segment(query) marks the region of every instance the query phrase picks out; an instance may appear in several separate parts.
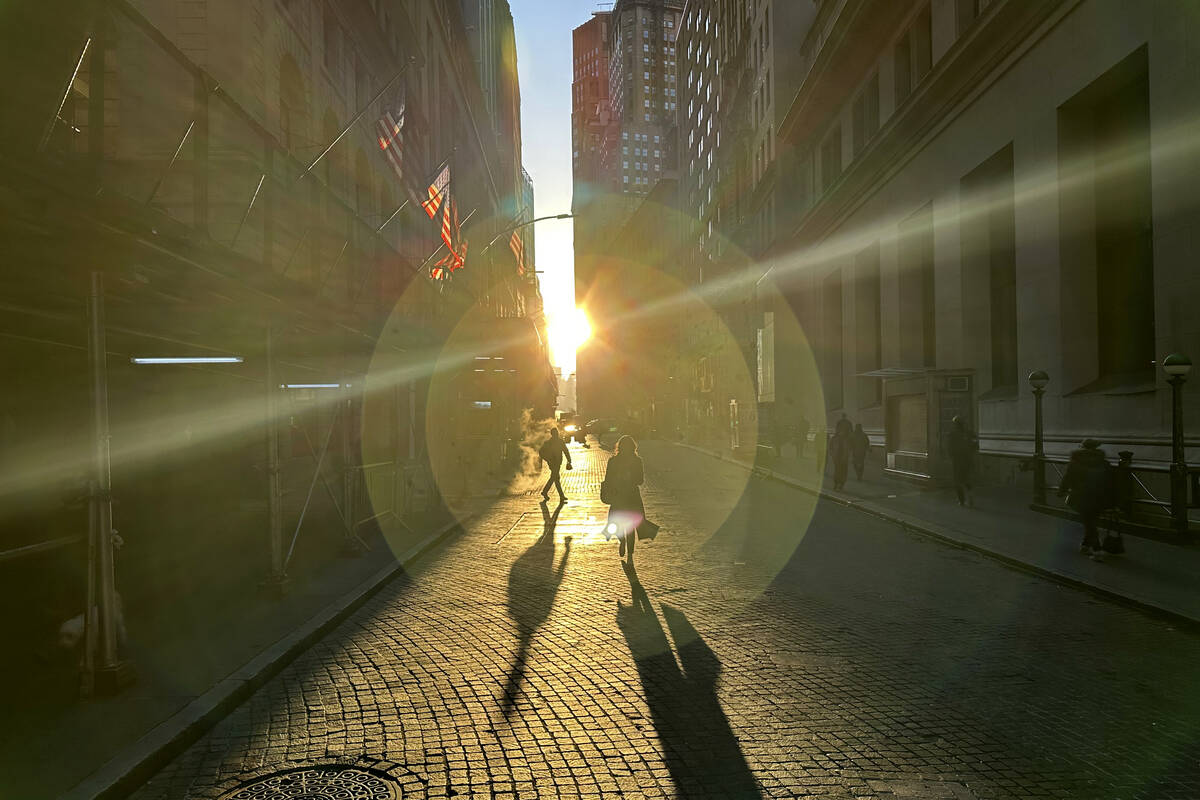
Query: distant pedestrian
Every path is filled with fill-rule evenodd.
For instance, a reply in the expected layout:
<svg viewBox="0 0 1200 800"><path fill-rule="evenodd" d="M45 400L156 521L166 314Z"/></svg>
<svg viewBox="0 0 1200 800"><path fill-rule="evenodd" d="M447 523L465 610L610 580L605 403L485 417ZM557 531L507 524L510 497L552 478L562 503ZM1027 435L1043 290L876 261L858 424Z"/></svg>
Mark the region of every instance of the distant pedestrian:
<svg viewBox="0 0 1200 800"><path fill-rule="evenodd" d="M782 458L784 445L791 443L795 447L798 459L803 452L804 441L807 435L807 422L802 416L798 419L795 405L792 397L786 397L781 405L775 407L772 419L772 424L774 432L776 457Z"/></svg>
<svg viewBox="0 0 1200 800"><path fill-rule="evenodd" d="M960 415L952 418L952 427L947 440L947 450L951 463L955 489L960 506L973 505L972 489L973 479L972 475L977 445L977 438L967 427Z"/></svg>
<svg viewBox="0 0 1200 800"><path fill-rule="evenodd" d="M796 436L797 458L802 458L805 452L808 436L811 428L810 421L801 413L797 425Z"/></svg>
<svg viewBox="0 0 1200 800"><path fill-rule="evenodd" d="M644 469L642 461L638 454L636 442L630 435L622 435L616 443L614 455L609 459L601 489L601 500L610 506L606 531L607 535L616 535L620 540L619 557L625 557L628 552L628 563L632 565L638 526L645 521L645 511L639 487L644 483Z"/></svg>
<svg viewBox="0 0 1200 800"><path fill-rule="evenodd" d="M565 456L568 471L572 469L571 457L565 442L561 439L557 428L552 428L549 439L540 447L539 454L550 470L550 476L541 493L543 498L547 499L551 486L555 487L559 494L561 504L567 501L561 485L560 472L562 461Z"/></svg>
<svg viewBox="0 0 1200 800"><path fill-rule="evenodd" d="M835 433L843 433L848 439L853 431L853 426L851 422L848 418L845 413L842 413L840 418L836 424L835 429Z"/></svg>
<svg viewBox="0 0 1200 800"><path fill-rule="evenodd" d="M1101 513L1115 504L1113 470L1097 440L1088 438L1070 456L1068 467L1059 487L1059 496L1067 495L1067 504L1080 515L1084 530L1084 537L1080 547L1080 552L1098 561L1104 561L1104 554L1098 532L1098 523Z"/></svg>
<svg viewBox="0 0 1200 800"><path fill-rule="evenodd" d="M864 477L865 463L870 447L870 441L861 423L855 426L850 440L852 461L857 480L861 481Z"/></svg>
<svg viewBox="0 0 1200 800"><path fill-rule="evenodd" d="M835 432L829 443L829 456L834 466L834 490L841 491L844 487L848 474L848 470L851 453L851 439L852 427L844 415L835 428Z"/></svg>

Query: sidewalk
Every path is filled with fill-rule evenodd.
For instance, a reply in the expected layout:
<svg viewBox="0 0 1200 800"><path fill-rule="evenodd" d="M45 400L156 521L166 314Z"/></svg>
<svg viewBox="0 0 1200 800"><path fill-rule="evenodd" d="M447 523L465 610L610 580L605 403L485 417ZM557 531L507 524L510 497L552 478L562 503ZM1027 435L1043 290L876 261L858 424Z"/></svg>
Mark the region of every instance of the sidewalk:
<svg viewBox="0 0 1200 800"><path fill-rule="evenodd" d="M830 470L818 477L812 456L798 459L789 455L759 464L747 463L726 453L677 442L680 447L706 453L762 475L887 520L952 545L969 549L1006 563L1182 623L1200 626L1200 548L1166 544L1136 537L1125 536L1126 553L1098 563L1077 552L1083 535L1078 523L1030 510L1028 491L1006 486L984 486L975 491L973 507L959 507L952 488L924 488L885 476L878 463L869 461L864 480L856 481L852 474L844 491L833 491Z"/></svg>
<svg viewBox="0 0 1200 800"><path fill-rule="evenodd" d="M255 580L231 582L195 597L189 606L164 602L145 618L135 615L148 604L129 599L130 656L138 672L138 682L115 696L79 701L66 688L52 696L32 685L7 710L5 732L0 738L0 797L57 797L74 787L73 796L83 798L119 795L204 731L254 689L406 567L455 530L460 520L470 517L476 504L464 503L449 513L440 509L413 521L416 530L366 537L373 550L352 559L334 553L295 562L288 597L278 599L260 591Z"/></svg>

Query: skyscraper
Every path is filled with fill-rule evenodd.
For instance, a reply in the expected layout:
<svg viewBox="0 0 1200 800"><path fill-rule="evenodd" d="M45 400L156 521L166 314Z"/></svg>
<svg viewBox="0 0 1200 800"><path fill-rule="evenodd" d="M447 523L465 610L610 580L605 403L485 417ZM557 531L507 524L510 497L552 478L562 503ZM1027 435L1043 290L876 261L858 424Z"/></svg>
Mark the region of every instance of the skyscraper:
<svg viewBox="0 0 1200 800"><path fill-rule="evenodd" d="M602 163L602 154L611 150L610 139L618 135L611 109L609 86L609 12L596 12L591 19L573 31L572 139L574 192L573 207L577 209L587 204L597 193L605 190L611 181L611 176L606 176Z"/></svg>
<svg viewBox="0 0 1200 800"><path fill-rule="evenodd" d="M609 89L613 114L619 127L619 136L612 141L612 150L604 154L603 162L611 165L622 194L645 195L659 181L664 170L673 168L675 161L674 135L678 99L676 57L676 35L680 25L683 0L617 0L610 17L609 52Z"/></svg>

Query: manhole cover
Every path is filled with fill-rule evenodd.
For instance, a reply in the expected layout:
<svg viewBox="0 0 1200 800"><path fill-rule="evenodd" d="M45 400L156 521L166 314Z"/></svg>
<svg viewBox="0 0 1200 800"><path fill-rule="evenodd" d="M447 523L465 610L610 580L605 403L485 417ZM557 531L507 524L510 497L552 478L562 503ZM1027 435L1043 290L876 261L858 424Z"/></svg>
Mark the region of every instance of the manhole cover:
<svg viewBox="0 0 1200 800"><path fill-rule="evenodd" d="M220 796L220 800L399 800L402 796L396 780L373 770L338 765L301 767L269 774L244 783Z"/></svg>
<svg viewBox="0 0 1200 800"><path fill-rule="evenodd" d="M975 800L975 796L964 784L952 782L917 780L896 780L888 781L868 780L868 786L877 793L880 800L888 799L901 800Z"/></svg>

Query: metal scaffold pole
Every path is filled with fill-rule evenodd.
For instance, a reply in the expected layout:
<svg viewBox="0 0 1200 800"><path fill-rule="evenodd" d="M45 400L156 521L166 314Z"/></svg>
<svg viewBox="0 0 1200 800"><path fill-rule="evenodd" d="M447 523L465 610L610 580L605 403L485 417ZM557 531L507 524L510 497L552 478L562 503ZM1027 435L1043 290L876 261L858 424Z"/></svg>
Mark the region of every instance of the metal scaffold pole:
<svg viewBox="0 0 1200 800"><path fill-rule="evenodd" d="M120 660L118 650L118 616L123 617L115 587L114 534L112 527L110 430L109 426L103 274L95 270L91 275L88 309L89 335L89 361L92 395L94 447L94 476L92 484L89 542L95 542L94 559L88 566L94 571L98 595L99 658L94 680L95 691L102 694L112 694L134 681L132 666ZM90 607L85 612L85 619L93 613Z"/></svg>
<svg viewBox="0 0 1200 800"><path fill-rule="evenodd" d="M270 560L270 571L264 583L265 587L282 593L286 587L287 579L285 571L282 538L282 526L277 403L279 389L274 367L272 331L268 324L266 339L265 363L266 381L265 413L268 485L268 525Z"/></svg>

